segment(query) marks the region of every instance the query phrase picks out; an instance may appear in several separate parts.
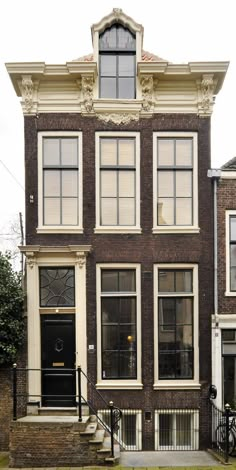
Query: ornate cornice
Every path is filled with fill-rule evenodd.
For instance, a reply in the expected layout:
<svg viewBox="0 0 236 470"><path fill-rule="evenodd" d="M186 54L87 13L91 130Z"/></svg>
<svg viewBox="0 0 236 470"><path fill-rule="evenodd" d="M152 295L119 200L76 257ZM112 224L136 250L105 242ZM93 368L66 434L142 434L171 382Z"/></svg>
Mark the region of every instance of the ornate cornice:
<svg viewBox="0 0 236 470"><path fill-rule="evenodd" d="M202 115L210 115L212 114L212 110L214 103L214 93L217 81L213 79L214 75L212 74L205 74L202 76L202 80L197 80L198 102L198 106L199 114Z"/></svg>
<svg viewBox="0 0 236 470"><path fill-rule="evenodd" d="M79 267L81 270L86 264L86 259L87 253L85 252L76 252L76 263Z"/></svg>
<svg viewBox="0 0 236 470"><path fill-rule="evenodd" d="M120 124L127 124L131 121L138 121L140 117L139 113L105 113L103 114L97 114L96 116L98 119L103 121L107 123L110 122L112 122L119 125Z"/></svg>
<svg viewBox="0 0 236 470"><path fill-rule="evenodd" d="M36 259L35 252L31 251L32 252L25 252L26 258L26 264L30 269L34 269L33 268L36 264Z"/></svg>

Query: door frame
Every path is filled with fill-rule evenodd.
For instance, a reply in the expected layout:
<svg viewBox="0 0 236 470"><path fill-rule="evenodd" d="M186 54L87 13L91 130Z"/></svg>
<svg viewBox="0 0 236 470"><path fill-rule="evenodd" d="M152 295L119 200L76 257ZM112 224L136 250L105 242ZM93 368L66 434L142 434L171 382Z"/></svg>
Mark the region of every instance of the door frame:
<svg viewBox="0 0 236 470"><path fill-rule="evenodd" d="M25 253L26 257L27 273L27 301L28 323L28 368L41 370L41 339L40 316L42 312L50 314L71 313L75 313L75 337L76 355L75 362L77 367L80 365L84 373L87 374L87 330L86 326L87 322L86 305L86 257L92 247L88 246L47 247L31 246L33 247L22 247L21 251ZM75 268L75 307L71 308L40 308L39 299L39 267L54 267L52 266L60 267L67 266L71 266ZM37 373L29 370L28 385L29 401L39 401L41 406L41 372ZM87 399L87 384L85 380L82 380L81 390L84 398ZM78 386L76 380L76 394L78 394Z"/></svg>

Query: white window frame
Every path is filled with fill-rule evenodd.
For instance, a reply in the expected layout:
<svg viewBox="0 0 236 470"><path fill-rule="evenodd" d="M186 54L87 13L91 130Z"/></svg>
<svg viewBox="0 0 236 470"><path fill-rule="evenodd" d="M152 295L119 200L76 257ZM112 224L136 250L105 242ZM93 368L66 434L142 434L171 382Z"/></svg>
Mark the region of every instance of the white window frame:
<svg viewBox="0 0 236 470"><path fill-rule="evenodd" d="M119 420L119 429L117 433L116 431L114 435L116 439L116 435L117 436L117 440L127 452L128 451L142 450L142 411L140 410L125 409L121 409L122 415L123 416L126 415L136 415L136 446L128 445L125 444L122 440L121 435L122 437L122 431L123 423L122 416L120 422ZM103 410L98 410L98 415L102 422L103 420L104 422L104 413L108 413L111 411L108 409L101 409Z"/></svg>
<svg viewBox="0 0 236 470"><path fill-rule="evenodd" d="M155 233L199 233L198 210L198 136L197 132L154 132L153 135L153 227L152 231L155 235ZM193 140L193 198L192 202L193 214L193 223L191 226L171 225L162 226L158 225L157 212L157 204L158 200L157 195L157 142L158 138L192 138Z"/></svg>
<svg viewBox="0 0 236 470"><path fill-rule="evenodd" d="M82 132L60 131L47 131L43 132L39 132L38 135L38 224L37 233L83 233L83 193L82 186L83 188L82 147ZM58 138L63 137L71 137L78 138L78 149L79 153L78 160L78 219L79 223L75 226L68 225L44 225L43 220L43 137L56 137Z"/></svg>
<svg viewBox="0 0 236 470"><path fill-rule="evenodd" d="M227 296L236 297L236 291L231 291L230 284L230 218L231 216L236 217L236 210L227 210L225 213L225 233L226 253L226 287L225 296Z"/></svg>
<svg viewBox="0 0 236 470"><path fill-rule="evenodd" d="M94 230L95 233L141 233L140 222L140 134L137 132L107 132L96 132L95 153L96 180L96 226ZM100 193L101 189L100 184L100 139L104 137L113 138L134 138L135 140L136 171L135 172L136 177L135 181L136 185L136 202L135 206L136 216L136 226L108 226L110 225L105 226L100 224Z"/></svg>
<svg viewBox="0 0 236 470"><path fill-rule="evenodd" d="M154 266L154 384L153 388L156 389L200 389L201 386L199 382L199 317L198 294L198 265L194 264L159 264ZM193 291L192 295L193 301L193 338L194 360L193 365L194 375L193 379L159 379L159 371L158 350L159 346L158 341L158 314L159 316L158 307L158 272L160 270L192 270L193 276ZM182 293L175 293L175 297L182 297ZM164 296L169 297L166 293Z"/></svg>
<svg viewBox="0 0 236 470"><path fill-rule="evenodd" d="M116 263L114 264L105 263L103 264L97 264L96 271L96 281L97 303L97 382L96 387L99 389L142 389L143 385L141 379L141 268L139 264ZM136 270L136 324L137 336L136 340L137 350L137 379L102 379L102 345L101 322L101 269L117 270L120 269L127 269Z"/></svg>
<svg viewBox="0 0 236 470"><path fill-rule="evenodd" d="M176 414L186 414L191 415L191 428L192 432L191 437L191 446L184 446L184 451L185 450L199 450L199 410L193 409L159 409L155 411L155 450L182 450L183 446L176 446L176 434L175 432L176 426L175 427L176 420ZM174 443L173 446L163 446L159 445L160 430L159 429L159 414L170 414L174 415L174 420L172 432L173 432L173 438Z"/></svg>

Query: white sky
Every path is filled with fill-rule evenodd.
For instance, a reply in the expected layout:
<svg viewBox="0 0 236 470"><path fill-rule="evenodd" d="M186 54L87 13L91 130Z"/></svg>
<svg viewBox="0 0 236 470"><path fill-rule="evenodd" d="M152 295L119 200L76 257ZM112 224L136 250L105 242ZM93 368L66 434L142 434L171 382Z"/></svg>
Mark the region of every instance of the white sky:
<svg viewBox="0 0 236 470"><path fill-rule="evenodd" d="M0 6L0 249L6 237L1 234L9 232L9 221L17 219L19 211L24 212L24 193L21 187L8 172L5 167L12 173L22 186L24 186L24 140L23 117L19 100L16 96L4 64L8 62L43 61L47 63L64 63L91 52L92 48L90 26L112 11L114 7L120 8L137 22L144 26L144 49L153 53L171 62L178 63L197 61L230 61L230 66L222 89L216 99L212 120L212 167L220 167L223 163L236 156L236 120L235 116L236 104L236 73L235 0L149 0L145 1L123 0L92 0L88 1L74 0L0 0Z"/></svg>

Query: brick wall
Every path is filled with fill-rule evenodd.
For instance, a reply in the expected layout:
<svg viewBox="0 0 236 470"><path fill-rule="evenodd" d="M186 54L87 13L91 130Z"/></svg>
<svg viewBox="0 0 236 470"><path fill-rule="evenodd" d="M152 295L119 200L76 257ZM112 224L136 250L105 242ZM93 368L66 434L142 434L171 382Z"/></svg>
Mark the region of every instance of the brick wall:
<svg viewBox="0 0 236 470"><path fill-rule="evenodd" d="M95 344L95 349L88 352L88 373L95 384L96 381L96 293L95 289L96 263L103 262L131 262L140 263L142 268L142 376L144 387L142 391L102 391L104 396L122 408L141 408L150 411L163 406L175 408L187 406L191 408L200 408L201 437L200 442L203 447L209 438L209 416L207 410L207 390L211 380L211 328L210 319L213 312L213 219L212 186L206 172L210 166L210 119L191 115L156 115L151 119L141 119L137 122L122 126L111 124L105 124L94 117L83 117L78 114L44 114L37 117L25 117L26 179L26 244L47 245L87 244L92 245L92 253L88 256L87 277L87 320L88 344ZM153 263L195 263L199 264L199 319L200 373L201 391L153 391L154 366L153 309ZM152 199L153 164L153 131L167 131L194 131L198 133L199 169L198 175L199 191L199 216L200 234L162 235L152 235L153 204ZM91 188L95 188L95 131L140 131L141 151L141 219L142 235L128 234L94 234L95 220L95 195ZM83 210L84 234L36 234L38 221L37 208L38 203L37 158L37 131L62 130L83 131L83 194L84 206ZM154 418L150 423L143 422L144 436L143 449L153 449L153 438ZM29 204L29 197L32 193L34 197L34 204ZM144 272L150 273L147 277Z"/></svg>

